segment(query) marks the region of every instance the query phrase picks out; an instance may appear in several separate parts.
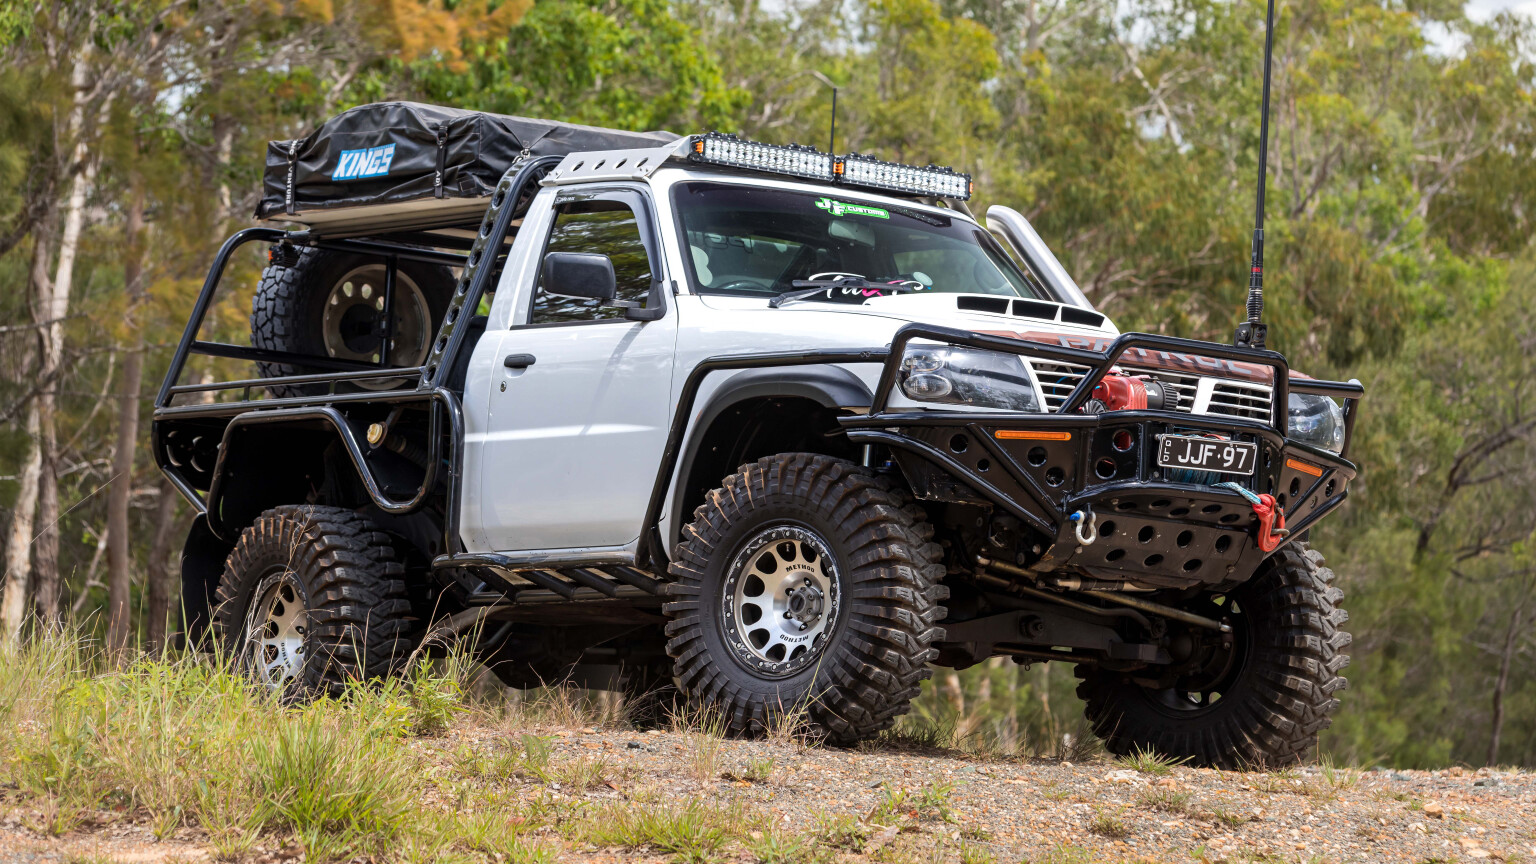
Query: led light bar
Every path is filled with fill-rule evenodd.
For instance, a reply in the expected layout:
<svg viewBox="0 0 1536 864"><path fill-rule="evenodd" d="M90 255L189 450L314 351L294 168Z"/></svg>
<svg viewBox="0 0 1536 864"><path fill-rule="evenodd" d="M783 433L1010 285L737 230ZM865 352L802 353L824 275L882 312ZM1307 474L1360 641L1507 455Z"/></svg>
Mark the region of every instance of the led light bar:
<svg viewBox="0 0 1536 864"><path fill-rule="evenodd" d="M834 178L832 156L805 145L777 145L748 141L732 135L713 132L694 138L690 143L690 157L696 161L798 176L831 182Z"/></svg>
<svg viewBox="0 0 1536 864"><path fill-rule="evenodd" d="M778 145L749 141L730 134L712 132L691 137L689 144L689 158L693 161L802 177L820 181L887 190L905 194L968 200L972 193L971 176L946 167L930 166L923 168L884 161L858 154L830 155L806 145Z"/></svg>
<svg viewBox="0 0 1536 864"><path fill-rule="evenodd" d="M839 158L838 165L841 169L842 181L848 184L885 189L901 192L963 200L971 198L972 188L971 177L946 167L934 166L923 168L878 160L858 154L850 154Z"/></svg>

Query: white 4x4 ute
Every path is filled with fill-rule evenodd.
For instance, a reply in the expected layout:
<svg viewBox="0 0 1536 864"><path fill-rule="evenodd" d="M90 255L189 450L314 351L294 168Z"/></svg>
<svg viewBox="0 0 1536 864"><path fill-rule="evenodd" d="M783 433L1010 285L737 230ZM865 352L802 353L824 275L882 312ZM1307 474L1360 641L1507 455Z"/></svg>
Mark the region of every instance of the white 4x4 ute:
<svg viewBox="0 0 1536 864"><path fill-rule="evenodd" d="M702 701L744 734L801 710L811 731L843 744L877 733L905 711L933 664L961 668L995 656L1075 665L1092 727L1117 754L1144 747L1209 765L1281 764L1302 758L1335 707L1349 640L1332 575L1304 542L1308 527L1343 501L1357 469L1344 456L1360 386L1296 377L1273 351L1119 331L1088 302L1021 214L1000 206L975 219L966 175L724 137L639 135L389 102L348 112L303 140L273 143L262 215L303 229L247 228L221 249L156 402L155 457L200 513L187 541L182 584L192 632L220 640L259 682L312 694L396 670L411 651L450 632L474 637L477 654L511 687L562 681ZM249 346L201 338L227 265L250 242L271 247L254 299ZM228 377L243 361L257 364L256 377Z"/></svg>

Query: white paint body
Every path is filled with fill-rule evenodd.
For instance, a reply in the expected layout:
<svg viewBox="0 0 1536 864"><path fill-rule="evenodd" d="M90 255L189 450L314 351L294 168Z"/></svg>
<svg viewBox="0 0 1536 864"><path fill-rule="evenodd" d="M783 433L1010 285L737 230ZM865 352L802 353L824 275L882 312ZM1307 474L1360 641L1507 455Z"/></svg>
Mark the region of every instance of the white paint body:
<svg viewBox="0 0 1536 864"><path fill-rule="evenodd" d="M653 206L660 257L658 278L672 290L663 319L647 322L610 320L561 325L525 326L557 193L580 187L543 188L532 204L510 252L490 313L487 328L471 356L464 395L466 429L461 538L471 552L619 555L636 549L680 391L697 364L713 356L886 347L902 325L917 322L975 331L1034 331L1101 339L1119 334L1111 323L1095 328L1013 316L957 310L957 293L876 297L861 305L802 301L771 309L766 299L691 293L669 192L674 183L695 179L826 193L829 187L777 179L667 167L642 181L590 183L593 188L640 188ZM969 221L962 213L841 186L834 191L839 199L876 206L917 209ZM737 372L722 371L706 378L694 404L695 419L719 386ZM879 362L846 366L873 391L881 368ZM506 369L502 359L511 354L533 354L537 362L524 369ZM661 511L663 537L673 537L671 497ZM891 407L904 407L897 393Z"/></svg>

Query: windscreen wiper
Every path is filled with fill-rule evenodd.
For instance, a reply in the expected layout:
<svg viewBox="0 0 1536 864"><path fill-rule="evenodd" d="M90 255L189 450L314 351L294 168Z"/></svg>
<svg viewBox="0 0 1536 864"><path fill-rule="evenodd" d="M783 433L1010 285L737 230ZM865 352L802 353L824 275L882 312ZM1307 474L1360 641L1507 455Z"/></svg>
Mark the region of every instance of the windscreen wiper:
<svg viewBox="0 0 1536 864"><path fill-rule="evenodd" d="M885 296L886 294L907 293L917 290L913 283L901 282L888 282L872 281L861 277L845 276L834 279L820 280L794 280L790 283L795 290L778 294L769 301L769 308L778 308L785 304L807 299L826 292L831 300L831 291L840 288L882 292L866 296Z"/></svg>

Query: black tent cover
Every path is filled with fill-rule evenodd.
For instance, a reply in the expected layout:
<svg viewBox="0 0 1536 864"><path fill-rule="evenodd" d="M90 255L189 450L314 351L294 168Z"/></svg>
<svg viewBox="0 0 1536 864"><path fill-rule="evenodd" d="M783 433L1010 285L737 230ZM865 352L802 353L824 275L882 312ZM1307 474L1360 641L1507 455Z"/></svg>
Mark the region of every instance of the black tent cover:
<svg viewBox="0 0 1536 864"><path fill-rule="evenodd" d="M352 108L324 123L306 138L268 143L262 197L256 211L257 218L290 218L309 211L388 204L432 198L478 198L490 195L505 170L526 151L530 156L563 155L572 152L658 147L675 141L679 136L664 132L637 133L545 120L491 114L410 102L382 102Z"/></svg>

